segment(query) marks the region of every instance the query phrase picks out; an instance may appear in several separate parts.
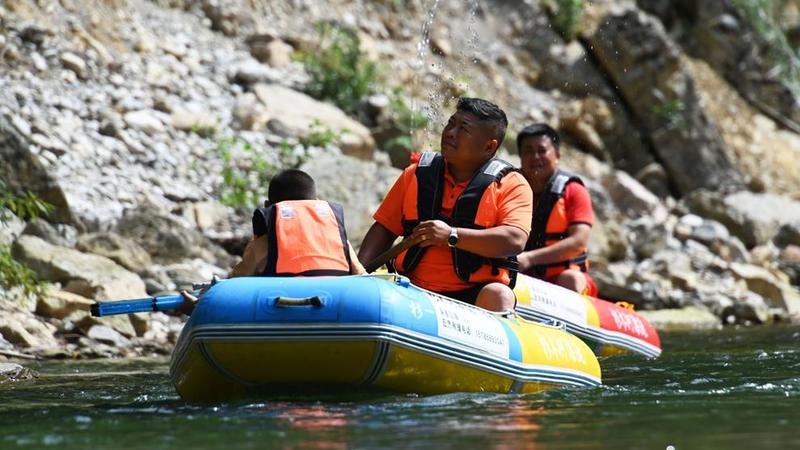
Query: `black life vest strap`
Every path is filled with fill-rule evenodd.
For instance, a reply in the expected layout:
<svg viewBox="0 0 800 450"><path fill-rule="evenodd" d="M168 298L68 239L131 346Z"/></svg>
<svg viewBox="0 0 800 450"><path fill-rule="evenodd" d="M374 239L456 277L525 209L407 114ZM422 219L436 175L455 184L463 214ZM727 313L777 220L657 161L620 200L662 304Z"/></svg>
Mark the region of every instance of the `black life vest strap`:
<svg viewBox="0 0 800 450"><path fill-rule="evenodd" d="M526 251L541 248L545 246L547 240L559 240L563 239L567 236L566 232L558 234L553 233L549 234L546 231L548 221L556 204L563 195L566 188L567 184L574 181L583 184L582 180L577 176L565 171L558 169L550 179L546 185L545 189L538 200L533 213L531 232L525 248Z"/></svg>
<svg viewBox="0 0 800 450"><path fill-rule="evenodd" d="M548 268L555 267L563 267L568 268L572 265L578 265L582 273L583 272L588 272L588 267L587 263L588 257L586 253L579 255L579 256L562 261L552 263L537 265L533 265L533 271L536 277L540 279L544 277Z"/></svg>
<svg viewBox="0 0 800 450"><path fill-rule="evenodd" d="M303 277L326 276L343 276L351 274L349 271L317 269L314 270L310 270L298 273L292 273L288 272L282 273L277 273L274 275L269 276L284 277Z"/></svg>
<svg viewBox="0 0 800 450"><path fill-rule="evenodd" d="M278 257L278 250L277 235L275 231L275 224L277 209L274 204L264 208L259 208L255 210L252 218L253 228L253 233L257 238L263 235L267 235L267 249L266 264L261 276L270 276L276 273L276 269Z"/></svg>
<svg viewBox="0 0 800 450"><path fill-rule="evenodd" d="M350 251L348 238L346 232L344 217L344 213L342 205L332 202L327 202L333 211L338 227L344 253L345 260L350 270L347 274L352 273L353 265L352 264Z"/></svg>
<svg viewBox="0 0 800 450"><path fill-rule="evenodd" d="M439 152L424 152L420 157L415 173L417 180L417 219L412 221L403 221L404 237L409 236L415 227L424 220L442 219L440 214L444 184L444 174L445 166L444 159ZM403 259L403 273L409 273L414 270L429 248L415 245L408 249Z"/></svg>

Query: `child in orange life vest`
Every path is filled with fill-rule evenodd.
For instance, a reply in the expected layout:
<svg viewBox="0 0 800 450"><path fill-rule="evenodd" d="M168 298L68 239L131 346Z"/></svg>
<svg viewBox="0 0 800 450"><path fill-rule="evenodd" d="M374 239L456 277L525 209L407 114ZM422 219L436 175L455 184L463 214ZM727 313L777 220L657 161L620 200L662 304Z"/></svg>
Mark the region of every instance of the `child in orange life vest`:
<svg viewBox="0 0 800 450"><path fill-rule="evenodd" d="M517 144L521 162L521 170L533 190L534 206L530 236L523 252L518 255L519 271L584 294L597 296L596 285L588 273L587 247L593 219L593 214L590 196L582 181L576 176L558 168L560 156L560 137L554 129L545 124L535 124L524 128L518 135Z"/></svg>
<svg viewBox="0 0 800 450"><path fill-rule="evenodd" d="M315 181L307 174L295 168L279 172L270 182L265 208L256 209L253 216L253 238L245 248L242 259L230 272L229 277L256 276L335 276L366 273L348 240L344 226L343 212L340 205L316 199ZM184 298L193 305L198 300L183 290Z"/></svg>

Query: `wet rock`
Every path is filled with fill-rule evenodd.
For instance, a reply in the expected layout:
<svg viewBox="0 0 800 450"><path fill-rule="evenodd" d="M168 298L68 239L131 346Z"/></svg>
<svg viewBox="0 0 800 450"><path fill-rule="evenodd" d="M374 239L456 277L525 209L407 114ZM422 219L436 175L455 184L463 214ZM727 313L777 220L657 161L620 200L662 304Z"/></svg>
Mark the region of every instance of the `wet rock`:
<svg viewBox="0 0 800 450"><path fill-rule="evenodd" d="M11 382L26 379L37 378L38 374L34 371L15 363L0 362L0 384L7 382Z"/></svg>
<svg viewBox="0 0 800 450"><path fill-rule="evenodd" d="M152 264L152 260L147 252L134 241L112 232L104 232L100 233L92 233L81 235L78 240L76 247L80 251L97 255L103 256L112 260L123 267L135 273L140 274L145 272Z"/></svg>
<svg viewBox="0 0 800 450"><path fill-rule="evenodd" d="M139 298L145 296L144 284L140 278L109 259L101 256L82 253L76 250L51 245L36 237L23 235L13 244L12 253L17 260L34 270L41 279L62 283L65 290L90 298L101 299Z"/></svg>
<svg viewBox="0 0 800 450"><path fill-rule="evenodd" d="M373 159L375 144L370 132L364 125L350 118L338 108L328 103L320 102L302 93L277 85L259 84L254 87L254 91L257 97L266 105L268 114L273 117L280 117L281 121L288 127L292 135L305 138L319 128L333 131L337 136L333 141L341 147L344 154L366 160Z"/></svg>
<svg viewBox="0 0 800 450"><path fill-rule="evenodd" d="M683 308L677 309L666 309L655 311L639 311L657 330L664 331L677 331L708 330L717 329L721 327L720 319L706 309L693 306Z"/></svg>

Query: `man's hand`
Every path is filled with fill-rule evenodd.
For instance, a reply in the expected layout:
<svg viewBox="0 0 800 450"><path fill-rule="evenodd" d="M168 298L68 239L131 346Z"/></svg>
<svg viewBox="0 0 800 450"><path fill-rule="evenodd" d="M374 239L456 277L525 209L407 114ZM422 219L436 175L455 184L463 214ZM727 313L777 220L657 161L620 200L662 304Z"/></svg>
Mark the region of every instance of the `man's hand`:
<svg viewBox="0 0 800 450"><path fill-rule="evenodd" d="M447 246L451 228L448 224L440 220L423 221L412 230L411 238L419 243L420 247L428 247L436 245L442 245Z"/></svg>
<svg viewBox="0 0 800 450"><path fill-rule="evenodd" d="M181 289L180 294L183 298L184 301L178 309L181 312L187 315L191 315L199 299L187 291Z"/></svg>
<svg viewBox="0 0 800 450"><path fill-rule="evenodd" d="M534 258L533 251L529 251L527 252L523 252L518 255L517 256L518 263L519 265L518 269L520 273L525 273L532 269L534 265Z"/></svg>

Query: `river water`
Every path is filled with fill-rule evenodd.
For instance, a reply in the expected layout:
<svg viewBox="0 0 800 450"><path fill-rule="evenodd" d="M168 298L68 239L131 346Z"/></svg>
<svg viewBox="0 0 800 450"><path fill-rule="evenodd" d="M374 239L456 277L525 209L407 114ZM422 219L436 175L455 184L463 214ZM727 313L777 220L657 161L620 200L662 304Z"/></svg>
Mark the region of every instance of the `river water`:
<svg viewBox="0 0 800 450"><path fill-rule="evenodd" d="M376 393L299 398L263 398L240 404L200 406L182 402L168 382L168 360L71 362L55 361L27 365L39 373L39 379L0 384L0 449L60 448L174 449L262 449L428 448L533 449L567 448L596 449L625 448L660 449L800 448L800 327L764 327L663 335L664 353L657 361L629 355L602 360L604 386L596 388L554 389L537 395L455 394L428 397Z"/></svg>

